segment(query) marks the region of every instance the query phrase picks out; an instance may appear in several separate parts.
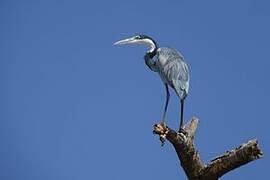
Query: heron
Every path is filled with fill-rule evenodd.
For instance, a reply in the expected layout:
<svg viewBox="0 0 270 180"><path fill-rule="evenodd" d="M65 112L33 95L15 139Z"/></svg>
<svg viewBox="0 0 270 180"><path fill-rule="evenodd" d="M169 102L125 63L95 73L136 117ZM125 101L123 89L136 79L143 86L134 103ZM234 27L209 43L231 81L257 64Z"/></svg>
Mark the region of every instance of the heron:
<svg viewBox="0 0 270 180"><path fill-rule="evenodd" d="M183 132L183 126L184 106L184 102L188 94L189 88L189 71L188 66L182 54L173 48L167 47L159 47L154 39L146 35L142 34L139 34L132 37L115 42L114 45L137 44L145 45L149 48L144 56L145 65L146 64L150 70L158 73L165 87L166 93L165 105L162 116L162 122L166 123L165 122L169 100L170 100L170 94L169 87L173 89L180 100L180 119L179 132Z"/></svg>

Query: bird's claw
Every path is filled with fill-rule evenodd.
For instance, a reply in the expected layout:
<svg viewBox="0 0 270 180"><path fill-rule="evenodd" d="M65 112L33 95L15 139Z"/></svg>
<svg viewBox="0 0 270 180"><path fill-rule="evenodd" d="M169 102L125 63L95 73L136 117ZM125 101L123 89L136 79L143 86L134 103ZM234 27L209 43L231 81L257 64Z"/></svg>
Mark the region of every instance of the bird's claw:
<svg viewBox="0 0 270 180"><path fill-rule="evenodd" d="M159 139L161 143L162 148L163 147L166 141L166 135L160 135Z"/></svg>
<svg viewBox="0 0 270 180"><path fill-rule="evenodd" d="M161 142L161 146L163 146L166 140L166 136L169 130L168 129L164 121L160 122L162 123L156 124L155 123L153 132L154 134L158 134L159 135L159 139Z"/></svg>
<svg viewBox="0 0 270 180"><path fill-rule="evenodd" d="M188 134L186 130L182 127L180 128L178 133L181 133L185 135L186 136Z"/></svg>

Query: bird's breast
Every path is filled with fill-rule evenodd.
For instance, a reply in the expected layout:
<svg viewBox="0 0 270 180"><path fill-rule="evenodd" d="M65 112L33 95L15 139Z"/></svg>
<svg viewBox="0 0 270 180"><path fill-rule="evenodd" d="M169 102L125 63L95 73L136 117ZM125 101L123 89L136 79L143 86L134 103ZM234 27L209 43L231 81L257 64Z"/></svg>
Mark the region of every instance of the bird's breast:
<svg viewBox="0 0 270 180"><path fill-rule="evenodd" d="M166 65L167 61L166 58L161 58L163 57L159 58L161 57L157 58L156 63L157 61L157 65L161 68L162 68Z"/></svg>

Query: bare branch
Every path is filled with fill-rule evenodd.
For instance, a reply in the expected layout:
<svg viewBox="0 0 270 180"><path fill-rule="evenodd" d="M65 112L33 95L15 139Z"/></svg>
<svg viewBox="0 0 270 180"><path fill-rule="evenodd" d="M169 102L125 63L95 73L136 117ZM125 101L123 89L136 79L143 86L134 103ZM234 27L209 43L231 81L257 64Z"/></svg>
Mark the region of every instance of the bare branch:
<svg viewBox="0 0 270 180"><path fill-rule="evenodd" d="M200 158L200 157L193 143L193 139L197 128L198 121L199 120L194 118L184 126L185 134L181 133L177 133L173 130L169 128L163 123L158 124L154 125L154 133L159 135L162 143L164 143L165 139L165 138L172 143L180 160L182 166L186 174L189 178L190 179L194 179L198 174L204 167L204 165Z"/></svg>
<svg viewBox="0 0 270 180"><path fill-rule="evenodd" d="M241 166L250 162L257 159L261 158L263 154L262 152L257 145L258 145L258 141L255 139L253 139L241 145L233 150L229 151L222 155L212 160L211 161L204 170L204 173L209 175L207 176L212 176L214 175L218 177L220 177L226 173Z"/></svg>
<svg viewBox="0 0 270 180"><path fill-rule="evenodd" d="M258 159L262 157L262 151L258 148L257 144L258 144L257 140L255 139L243 144L237 148L231 151L225 153L225 154L214 159L206 166L201 160L198 152L195 147L193 142L198 124L199 120L196 118L192 118L184 127L184 133L178 133L168 127L164 122L154 125L154 134L158 134L162 145L163 145L167 139L174 147L182 166L189 180L216 180L220 177L226 173L243 165L254 160Z"/></svg>

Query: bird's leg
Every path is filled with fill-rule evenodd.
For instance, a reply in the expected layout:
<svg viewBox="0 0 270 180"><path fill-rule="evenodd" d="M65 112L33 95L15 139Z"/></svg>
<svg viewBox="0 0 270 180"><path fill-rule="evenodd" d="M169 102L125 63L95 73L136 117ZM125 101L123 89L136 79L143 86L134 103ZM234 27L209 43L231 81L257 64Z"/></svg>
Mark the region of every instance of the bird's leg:
<svg viewBox="0 0 270 180"><path fill-rule="evenodd" d="M168 103L169 103L170 95L169 91L168 86L169 85L165 84L166 94L166 99L165 106L162 118L162 122L165 122L166 115L167 111Z"/></svg>
<svg viewBox="0 0 270 180"><path fill-rule="evenodd" d="M183 123L183 118L184 104L184 99L181 99L180 103L181 101L181 108L180 112L181 110L181 116L180 121L179 132L178 130L179 133L183 132L184 134Z"/></svg>

